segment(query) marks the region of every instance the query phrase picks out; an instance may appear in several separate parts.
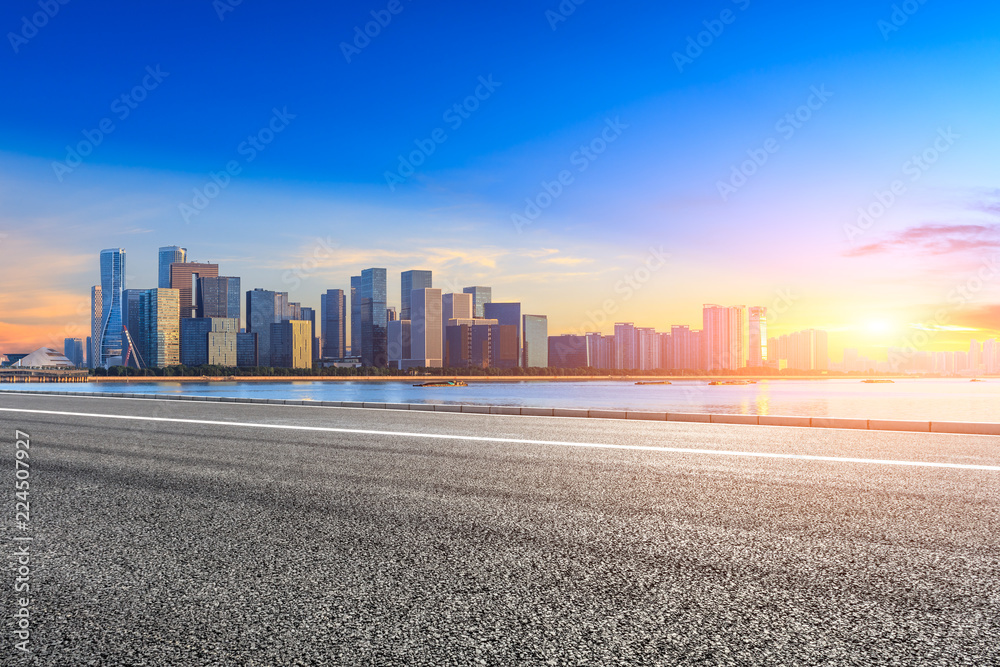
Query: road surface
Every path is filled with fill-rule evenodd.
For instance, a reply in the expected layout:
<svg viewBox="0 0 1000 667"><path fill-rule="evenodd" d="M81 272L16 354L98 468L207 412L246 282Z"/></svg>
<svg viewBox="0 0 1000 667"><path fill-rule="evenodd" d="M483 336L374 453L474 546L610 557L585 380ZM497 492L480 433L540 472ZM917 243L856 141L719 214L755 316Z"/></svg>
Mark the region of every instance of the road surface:
<svg viewBox="0 0 1000 667"><path fill-rule="evenodd" d="M4 544L9 546L4 610L16 609L14 537L31 537L30 657L14 648L16 619L4 612L3 664L146 665L804 664L998 664L1000 653L1000 437L459 414L81 397L2 395L0 399ZM21 529L15 523L15 429L30 436L30 521Z"/></svg>

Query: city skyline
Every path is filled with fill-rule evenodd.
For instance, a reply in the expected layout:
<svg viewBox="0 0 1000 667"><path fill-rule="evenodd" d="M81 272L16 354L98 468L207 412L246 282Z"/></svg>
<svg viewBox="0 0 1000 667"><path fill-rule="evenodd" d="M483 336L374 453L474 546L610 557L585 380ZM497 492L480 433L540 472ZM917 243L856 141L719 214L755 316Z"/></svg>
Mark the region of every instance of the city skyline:
<svg viewBox="0 0 1000 667"><path fill-rule="evenodd" d="M234 317L233 313L240 314L236 322L244 323L250 310L250 295L257 293L268 293L275 301L273 312L289 314L292 307L296 313L308 312L317 336L313 344L317 360L326 347L325 337L322 333L325 323L322 314L327 293L340 292L344 310L341 325L345 331L344 338L352 343L359 341L352 322L363 322L361 314L361 295L356 300L347 298L351 291L332 288L317 295L317 307L307 307L299 302L292 302L288 292L278 292L258 287L240 292L241 280L239 276L217 276L220 264L188 261L175 263L184 266L171 267L170 263L164 266L165 251L178 246L158 247L156 267L156 276L176 274L181 277L181 282L189 287L180 289L181 311L189 312L190 316L214 318ZM647 322L604 320L613 323L587 329L578 327L560 331L548 330L551 336L598 334L606 336L611 335L622 326L629 326L638 337L643 329L663 335L679 328L690 329L697 334L713 327L714 320L708 316L708 312L731 312L736 319L731 323L716 326L736 327L743 331L742 340L734 340L732 351L712 352L711 335L705 337L706 357L703 361L706 370L730 370L750 366L755 359L767 359L767 347L780 337L803 332L799 329L774 327L767 306L721 306L705 303L701 307L700 329L695 331L690 324L671 323L665 327L644 326ZM828 354L829 362L846 368L859 359L875 368L884 371L890 368L922 369L932 373L946 366L940 354L947 353L953 355L949 364L952 369L961 368L962 354L970 355L970 345L977 341L974 335L968 343L951 344L948 350L909 347L905 345L885 345L885 355L871 355L864 348L843 343L835 346L842 352L838 358ZM67 337L88 340L85 334L90 334L96 342L101 338L95 334L99 330L106 336L106 325L100 320L118 316L126 325L138 323L137 319L127 319L129 292L137 302L141 293L154 289L119 288L122 293L117 315L113 305L109 314L102 304L101 283L91 287L87 315L91 319L85 328L79 327L80 335ZM447 312L451 313L450 298L469 300L457 317L465 317L464 311L473 307L476 292L485 293L484 303L490 303L493 309L516 306L517 312L511 311L508 324L516 320L517 338L521 342L522 331L521 313L523 309L523 302L491 302L493 288L489 286L457 286L452 283L446 289L455 291L439 291ZM102 281L112 285L117 278L108 273L119 266L128 266L125 261L127 254L124 248L105 249L100 252L102 267ZM420 285L430 286L434 271L406 269L398 272L402 286L413 282L412 276L420 275ZM364 269L362 273L379 272L376 279L382 294L391 294L390 272L383 268L373 269ZM778 316L794 302L790 295L779 293L774 303ZM262 332L264 349L261 353L262 366L269 362L269 332ZM447 318L441 318L442 360L446 357L444 346L447 335ZM584 319L585 325L596 325L600 311L586 314ZM627 358L639 368L639 349L626 351ZM395 312L397 307L392 301L391 296L385 296L381 302L386 305L385 310ZM978 337L988 344L996 338L984 329ZM755 356L753 350L754 340L759 340L762 350ZM359 355L351 346L342 344L336 349L350 349L353 356ZM352 284L361 280L362 276L354 276L345 282ZM186 248L179 248L178 256L186 259ZM65 333L77 333L77 327L65 327ZM820 329L827 335L832 331L818 327L808 327L804 330ZM60 349L59 345L46 343L39 346ZM20 351L12 349L0 349L4 353L15 353ZM401 289L396 303L404 302ZM824 340L824 349L832 349L835 345L830 345ZM625 360L616 358L615 365L620 366ZM245 297L248 309L240 310ZM198 272L203 272L209 268L208 275L200 276ZM835 342L839 333L833 329ZM980 340L980 355L984 342ZM547 314L540 317L548 321ZM523 350L518 353L518 359L523 354ZM773 338L769 333L777 333Z"/></svg>

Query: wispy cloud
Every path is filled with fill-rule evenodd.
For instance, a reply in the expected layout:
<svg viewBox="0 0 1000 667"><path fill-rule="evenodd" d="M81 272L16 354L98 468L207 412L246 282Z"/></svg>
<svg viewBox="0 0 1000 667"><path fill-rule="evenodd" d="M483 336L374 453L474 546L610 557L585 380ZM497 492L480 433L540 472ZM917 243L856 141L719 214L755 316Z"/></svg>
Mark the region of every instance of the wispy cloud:
<svg viewBox="0 0 1000 667"><path fill-rule="evenodd" d="M916 226L894 233L879 241L850 249L845 254L851 257L865 256L898 251L934 255L940 255L992 249L1000 249L1000 224L941 224L931 223Z"/></svg>

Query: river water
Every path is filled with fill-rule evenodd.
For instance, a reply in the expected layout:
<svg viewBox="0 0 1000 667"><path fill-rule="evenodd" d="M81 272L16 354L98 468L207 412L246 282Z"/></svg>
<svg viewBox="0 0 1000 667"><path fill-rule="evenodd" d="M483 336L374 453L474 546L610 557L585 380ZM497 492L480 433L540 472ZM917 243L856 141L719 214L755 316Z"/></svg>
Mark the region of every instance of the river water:
<svg viewBox="0 0 1000 667"><path fill-rule="evenodd" d="M865 384L857 379L833 379L825 380L764 380L749 386L711 386L705 381L676 381L670 385L637 386L633 381L577 381L469 382L469 387L441 388L413 388L413 380L402 381L186 382L151 382L56 384L5 384L0 391L58 390L62 391L160 393L261 398L408 403L437 403L517 406L593 408L731 414L753 414L959 421L1000 422L1000 378L971 383L968 379L902 379L890 384Z"/></svg>

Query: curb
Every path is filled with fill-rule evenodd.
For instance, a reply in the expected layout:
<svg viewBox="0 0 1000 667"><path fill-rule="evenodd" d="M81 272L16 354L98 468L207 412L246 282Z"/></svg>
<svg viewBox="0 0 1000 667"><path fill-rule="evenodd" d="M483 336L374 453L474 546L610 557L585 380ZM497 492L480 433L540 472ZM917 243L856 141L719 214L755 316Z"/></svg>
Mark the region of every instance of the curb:
<svg viewBox="0 0 1000 667"><path fill-rule="evenodd" d="M471 414L556 417L713 424L728 425L750 425L901 432L1000 436L1000 423L897 420L790 416L647 412L600 409L554 408L444 404L418 404L342 401L325 401L193 396L173 394L103 392L45 391L18 392L6 390L0 392L21 395L53 395L60 396L219 402L245 404L290 405L296 406L425 411Z"/></svg>

